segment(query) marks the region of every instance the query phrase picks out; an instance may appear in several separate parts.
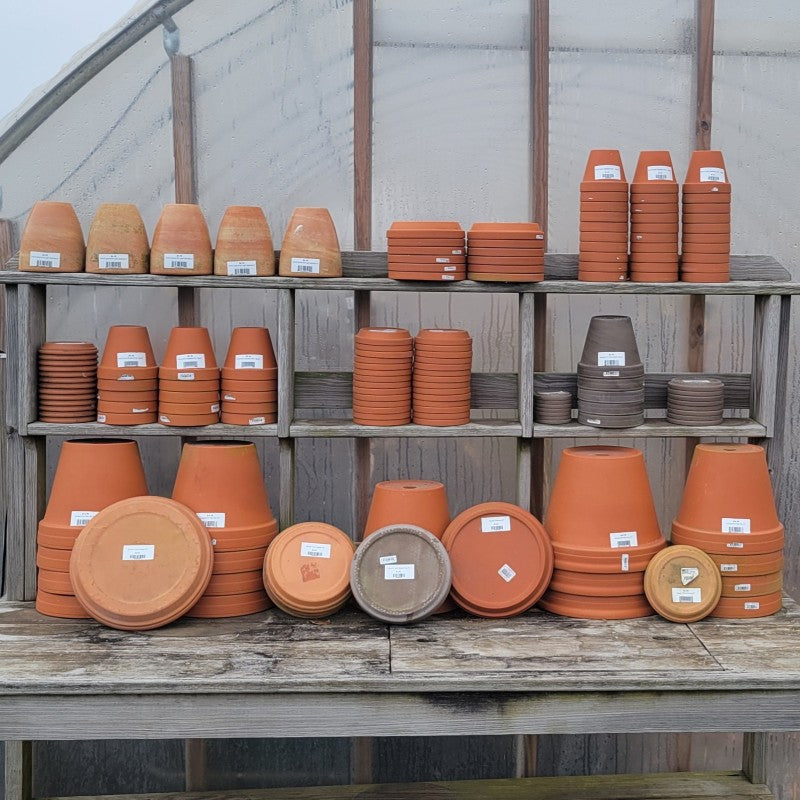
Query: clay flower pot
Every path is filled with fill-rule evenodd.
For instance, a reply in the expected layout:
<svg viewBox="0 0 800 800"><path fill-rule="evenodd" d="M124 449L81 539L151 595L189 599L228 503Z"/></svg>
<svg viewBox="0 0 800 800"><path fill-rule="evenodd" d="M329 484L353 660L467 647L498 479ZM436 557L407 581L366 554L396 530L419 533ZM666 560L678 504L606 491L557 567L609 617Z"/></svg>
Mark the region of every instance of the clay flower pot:
<svg viewBox="0 0 800 800"><path fill-rule="evenodd" d="M208 330L203 327L175 327L171 331L163 361L161 366L168 370L192 370L217 369L217 364ZM162 377L171 377L166 374Z"/></svg>
<svg viewBox="0 0 800 800"><path fill-rule="evenodd" d="M364 538L380 528L395 524L406 523L425 529L440 539L450 521L450 517L445 487L442 483L422 480L396 480L379 482L375 485L364 532Z"/></svg>
<svg viewBox="0 0 800 800"><path fill-rule="evenodd" d="M84 268L85 247L82 229L74 209L70 203L47 201L37 201L32 208L21 237L19 260L19 267L21 271L44 272L82 272Z"/></svg>
<svg viewBox="0 0 800 800"><path fill-rule="evenodd" d="M136 206L131 204L115 204L107 203L99 206L94 217L87 240L85 266L86 272L105 274L143 274L148 272L150 251L146 229Z"/></svg>
<svg viewBox="0 0 800 800"><path fill-rule="evenodd" d="M342 277L341 251L334 223L327 208L313 208L301 207L295 209L285 232L280 252L279 275L287 277Z"/></svg>
<svg viewBox="0 0 800 800"><path fill-rule="evenodd" d="M590 151L580 189L584 191L620 191L623 187L627 193L627 181L621 159L620 151L616 150L598 150Z"/></svg>
<svg viewBox="0 0 800 800"><path fill-rule="evenodd" d="M214 274L233 276L269 276L275 274L274 247L270 229L263 211L259 206L231 206L226 209L219 227L214 254Z"/></svg>
<svg viewBox="0 0 800 800"><path fill-rule="evenodd" d="M683 194L703 194L707 193L730 194L731 187L727 174L723 157L721 151L707 150L695 150L692 154L683 185Z"/></svg>
<svg viewBox="0 0 800 800"><path fill-rule="evenodd" d="M562 616L579 619L592 619L607 620L632 619L653 616L653 610L643 594L639 596L604 596L578 595L548 590L539 602L540 607L552 613Z"/></svg>
<svg viewBox="0 0 800 800"><path fill-rule="evenodd" d="M580 363L594 367L628 367L640 365L641 362L630 317L617 315L599 315L591 318L588 328Z"/></svg>
<svg viewBox="0 0 800 800"><path fill-rule="evenodd" d="M117 325L109 327L100 366L106 368L132 371L143 368L153 369L157 366L147 328L143 326L133 325Z"/></svg>
<svg viewBox="0 0 800 800"><path fill-rule="evenodd" d="M261 327L238 327L233 329L224 365L225 370L233 369L244 372L255 370L260 371L267 369L277 369L277 362L275 357L269 330Z"/></svg>
<svg viewBox="0 0 800 800"><path fill-rule="evenodd" d="M635 194L642 193L656 194L665 196L665 200L661 200L657 202L664 202L673 195L677 196L678 188L669 151L642 151L639 156L631 188L632 202Z"/></svg>
<svg viewBox="0 0 800 800"><path fill-rule="evenodd" d="M213 266L211 242L207 224L200 207L193 204L168 204L164 207L157 223L153 238L150 257L150 270L152 274L171 275L211 275Z"/></svg>

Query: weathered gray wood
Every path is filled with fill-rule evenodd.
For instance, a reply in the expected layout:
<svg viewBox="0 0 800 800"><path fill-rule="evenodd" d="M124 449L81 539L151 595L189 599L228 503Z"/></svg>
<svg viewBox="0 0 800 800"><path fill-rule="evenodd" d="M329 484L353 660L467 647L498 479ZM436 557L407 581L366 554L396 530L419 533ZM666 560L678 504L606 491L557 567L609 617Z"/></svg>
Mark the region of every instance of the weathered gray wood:
<svg viewBox="0 0 800 800"><path fill-rule="evenodd" d="M96 437L103 438L136 437L192 437L198 439L254 439L277 436L277 425L273 424L254 426L245 426L218 424L196 427L168 427L157 423L135 426L113 426L96 423L62 424L37 422L28 426L28 435L42 436Z"/></svg>
<svg viewBox="0 0 800 800"><path fill-rule="evenodd" d="M279 471L280 475L279 494L279 517L281 529L291 526L295 520L295 493L296 477L295 440L290 438L280 438L279 443Z"/></svg>
<svg viewBox="0 0 800 800"><path fill-rule="evenodd" d="M743 759L742 770L745 777L755 784L762 784L767 781L768 749L769 741L768 734L749 732L744 735Z"/></svg>
<svg viewBox="0 0 800 800"><path fill-rule="evenodd" d="M289 429L294 413L295 333L294 291L284 289L279 291L278 298L278 344L276 356L278 364L278 436L283 437L289 436Z"/></svg>
<svg viewBox="0 0 800 800"><path fill-rule="evenodd" d="M19 285L18 307L19 321L18 326L19 344L18 357L20 361L19 373L20 389L17 427L22 435L26 435L28 423L38 418L38 349L46 341L45 295L45 287L39 286Z"/></svg>
<svg viewBox="0 0 800 800"><path fill-rule="evenodd" d="M32 800L33 796L32 773L32 743L28 741L5 741L4 746L4 800Z"/></svg>
<svg viewBox="0 0 800 800"><path fill-rule="evenodd" d="M192 83L192 57L178 53L170 54L170 63L172 98L173 151L175 170L175 203L196 203L196 189L194 143L194 117Z"/></svg>
<svg viewBox="0 0 800 800"><path fill-rule="evenodd" d="M461 437L504 436L519 437L521 430L519 423L496 420L485 420L481 422L471 422L465 425L444 427L434 427L411 424L387 427L359 425L346 420L334 420L316 419L312 420L298 419L293 422L290 431L291 437L390 437L395 438L440 437L452 438L456 434Z"/></svg>
<svg viewBox="0 0 800 800"><path fill-rule="evenodd" d="M519 342L518 355L518 411L523 437L528 438L532 436L534 405L533 399L534 383L534 295L522 294L519 299L518 335Z"/></svg>
<svg viewBox="0 0 800 800"><path fill-rule="evenodd" d="M765 426L767 438L773 436L776 420L776 401L779 393L778 372L782 361L780 352L781 298L776 296L755 297L752 354L752 379L750 409L751 417Z"/></svg>
<svg viewBox="0 0 800 800"><path fill-rule="evenodd" d="M573 422L566 425L554 425L534 424L534 438L601 438L672 437L670 438L693 436L697 437L720 438L738 437L759 438L765 435L765 426L748 419L738 418L724 418L720 425L700 427L672 424L663 419L645 419L644 424L633 428L616 429L612 428L597 428Z"/></svg>
<svg viewBox="0 0 800 800"><path fill-rule="evenodd" d="M523 508L530 509L531 505L532 464L531 453L532 449L530 440L520 439L517 444L517 476L516 503Z"/></svg>
<svg viewBox="0 0 800 800"><path fill-rule="evenodd" d="M24 599L29 600L35 599L37 574L36 563L36 546L38 522L44 516L45 504L45 441L40 438L24 438L24 528L23 532L24 544Z"/></svg>
<svg viewBox="0 0 800 800"><path fill-rule="evenodd" d="M187 792L199 792L208 788L207 739L185 739L184 744L184 787Z"/></svg>

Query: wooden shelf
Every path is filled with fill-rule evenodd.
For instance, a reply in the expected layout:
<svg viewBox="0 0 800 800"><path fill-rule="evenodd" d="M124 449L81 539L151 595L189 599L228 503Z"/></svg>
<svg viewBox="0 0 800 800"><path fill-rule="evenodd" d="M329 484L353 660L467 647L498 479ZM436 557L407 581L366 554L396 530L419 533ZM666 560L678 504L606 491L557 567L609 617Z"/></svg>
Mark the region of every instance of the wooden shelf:
<svg viewBox="0 0 800 800"><path fill-rule="evenodd" d="M312 437L398 438L432 437L437 438L485 437L522 437L522 427L519 422L496 420L487 420L458 426L438 427L411 424L394 426L368 426L355 424L350 420L330 420L315 419L311 420L294 420L290 426L290 436L297 438Z"/></svg>
<svg viewBox="0 0 800 800"><path fill-rule="evenodd" d="M642 425L636 427L619 429L593 427L574 422L564 425L542 425L534 422L533 431L533 438L607 438L678 437L716 438L725 437L762 438L766 436L766 427L751 419L728 418L723 420L722 424L713 426L689 426L672 424L665 419L649 419Z"/></svg>

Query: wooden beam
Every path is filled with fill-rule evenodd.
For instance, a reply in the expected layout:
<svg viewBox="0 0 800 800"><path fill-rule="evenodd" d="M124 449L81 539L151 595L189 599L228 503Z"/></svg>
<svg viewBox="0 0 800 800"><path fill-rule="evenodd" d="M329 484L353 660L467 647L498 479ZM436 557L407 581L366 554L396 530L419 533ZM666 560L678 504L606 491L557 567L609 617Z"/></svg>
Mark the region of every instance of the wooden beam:
<svg viewBox="0 0 800 800"><path fill-rule="evenodd" d="M32 800L32 741L4 741L4 785L5 789L4 796L5 800Z"/></svg>
<svg viewBox="0 0 800 800"><path fill-rule="evenodd" d="M370 250L372 230L372 125L373 101L373 0L354 0L353 13L354 79L354 168L355 250Z"/></svg>

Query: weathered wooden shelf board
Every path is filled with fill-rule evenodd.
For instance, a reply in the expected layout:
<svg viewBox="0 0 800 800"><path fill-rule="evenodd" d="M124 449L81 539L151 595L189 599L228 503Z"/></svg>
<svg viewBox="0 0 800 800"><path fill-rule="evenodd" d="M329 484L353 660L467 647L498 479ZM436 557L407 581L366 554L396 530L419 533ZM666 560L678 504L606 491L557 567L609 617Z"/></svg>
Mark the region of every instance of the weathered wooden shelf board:
<svg viewBox="0 0 800 800"><path fill-rule="evenodd" d="M720 425L710 426L693 426L672 424L663 419L646 419L643 425L630 428L598 428L573 422L565 425L545 425L534 423L533 438L626 438L649 437L678 437L723 438L735 437L748 438L762 438L766 436L766 427L750 419L726 418Z"/></svg>
<svg viewBox="0 0 800 800"><path fill-rule="evenodd" d="M82 436L98 438L128 436L179 436L200 438L231 439L270 437L278 436L276 424L253 426L243 426L219 424L195 427L171 427L156 423L134 426L115 426L98 423L59 424L53 423L33 422L28 425L27 430L28 435L39 436Z"/></svg>
<svg viewBox="0 0 800 800"><path fill-rule="evenodd" d="M394 426L376 426L358 425L349 420L333 419L329 420L319 419L309 420L297 419L290 425L290 436L295 438L310 437L356 437L384 438L449 437L521 437L522 431L520 423L501 420L487 420L449 427L438 427L410 424Z"/></svg>

